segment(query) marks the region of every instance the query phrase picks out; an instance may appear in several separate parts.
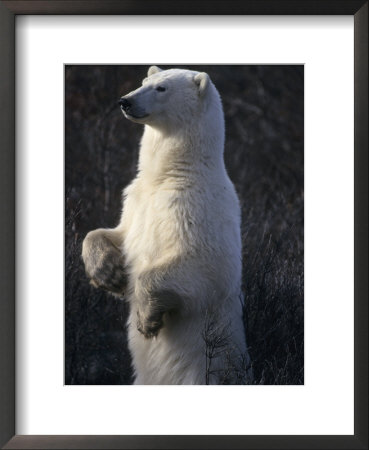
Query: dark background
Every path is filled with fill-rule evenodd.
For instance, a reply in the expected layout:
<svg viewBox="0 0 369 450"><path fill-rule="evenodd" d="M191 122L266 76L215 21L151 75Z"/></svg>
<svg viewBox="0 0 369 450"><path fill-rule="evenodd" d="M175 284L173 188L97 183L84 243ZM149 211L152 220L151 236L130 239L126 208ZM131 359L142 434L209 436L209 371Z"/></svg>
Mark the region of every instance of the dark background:
<svg viewBox="0 0 369 450"><path fill-rule="evenodd" d="M226 125L225 161L229 175L236 187L242 205L243 277L245 296L245 320L248 346L253 363L255 384L304 384L304 274L303 269L304 177L304 66L255 66L191 66L180 67L207 72L222 96ZM65 67L65 343L65 384L130 384L132 378L125 326L128 310L126 303L90 286L84 272L81 256L81 244L86 233L94 228L116 226L120 219L122 190L135 176L139 140L144 128L125 119L116 103L119 97L138 87L146 75L148 66L77 66Z"/></svg>

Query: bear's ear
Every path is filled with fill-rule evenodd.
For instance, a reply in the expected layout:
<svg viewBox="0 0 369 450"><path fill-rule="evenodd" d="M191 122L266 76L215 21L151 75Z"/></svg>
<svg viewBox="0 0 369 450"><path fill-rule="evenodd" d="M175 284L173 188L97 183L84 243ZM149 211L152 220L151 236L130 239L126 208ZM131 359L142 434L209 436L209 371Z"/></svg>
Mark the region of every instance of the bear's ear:
<svg viewBox="0 0 369 450"><path fill-rule="evenodd" d="M194 77L194 81L198 87L199 93L200 95L204 95L204 94L206 91L210 81L210 79L207 73L203 72L201 72Z"/></svg>
<svg viewBox="0 0 369 450"><path fill-rule="evenodd" d="M149 78L150 76L162 71L163 70L156 66L151 66L148 70L148 73L147 74Z"/></svg>

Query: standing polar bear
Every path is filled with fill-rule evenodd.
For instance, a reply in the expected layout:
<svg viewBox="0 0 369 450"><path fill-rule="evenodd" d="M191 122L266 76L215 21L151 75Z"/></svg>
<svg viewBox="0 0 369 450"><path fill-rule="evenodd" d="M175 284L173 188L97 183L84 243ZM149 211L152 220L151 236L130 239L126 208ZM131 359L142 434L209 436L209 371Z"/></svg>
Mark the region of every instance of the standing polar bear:
<svg viewBox="0 0 369 450"><path fill-rule="evenodd" d="M130 306L128 325L129 346L132 356L136 384L198 384L249 383L252 377L242 321L240 208L235 189L226 172L223 156L224 144L224 119L220 96L207 74L183 69L162 70L153 65L139 88L120 99L119 103L125 117L130 120L145 125L140 148L137 176L124 191L123 211L119 225L113 229L100 229L89 232L83 243L82 254L87 274L92 284L126 298Z"/></svg>

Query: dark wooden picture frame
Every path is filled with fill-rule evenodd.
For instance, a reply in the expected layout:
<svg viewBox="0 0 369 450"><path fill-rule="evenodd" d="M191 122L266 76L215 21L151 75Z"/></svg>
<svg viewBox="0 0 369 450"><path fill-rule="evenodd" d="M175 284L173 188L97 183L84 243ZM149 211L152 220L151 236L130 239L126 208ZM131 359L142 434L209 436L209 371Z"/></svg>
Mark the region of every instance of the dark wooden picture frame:
<svg viewBox="0 0 369 450"><path fill-rule="evenodd" d="M230 0L226 1L200 0L134 0L53 0L33 1L10 0L0 2L0 188L0 356L0 445L8 449L49 449L53 448L98 449L156 448L187 449L244 449L368 449L368 0ZM48 436L15 436L15 294L16 290L15 269L15 158L15 16L20 14L144 14L155 15L159 14L262 15L307 15L336 15L345 14L354 16L355 125L354 166L355 193L354 204L355 211L354 270L354 304L355 310L354 361L354 435L332 436L253 436L249 435L229 436Z"/></svg>

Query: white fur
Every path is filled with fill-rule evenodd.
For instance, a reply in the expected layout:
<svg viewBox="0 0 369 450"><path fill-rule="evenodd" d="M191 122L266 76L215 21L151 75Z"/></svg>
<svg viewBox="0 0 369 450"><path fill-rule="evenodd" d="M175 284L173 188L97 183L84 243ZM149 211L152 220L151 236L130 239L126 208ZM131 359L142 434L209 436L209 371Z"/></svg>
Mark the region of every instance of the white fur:
<svg viewBox="0 0 369 450"><path fill-rule="evenodd" d="M135 384L191 384L220 383L223 375L216 372L232 365L239 365L242 358L249 362L242 319L240 209L235 189L226 172L223 156L224 140L224 120L220 96L207 74L178 69L164 70L154 67L149 69L148 77L143 82L143 86L124 97L134 103L133 116L125 114L129 119L145 125L141 143L137 176L124 191L123 211L120 224L114 231L120 237L121 247L127 265L129 282L128 297L131 309L128 325L129 343L136 377ZM137 328L137 318L150 302L151 284L156 289L179 294L164 300L168 312L164 314L164 323L156 337L147 339ZM227 342L220 355L212 360L210 371L206 359L205 329L210 320L214 328ZM157 86L165 87L165 92L156 91Z"/></svg>

